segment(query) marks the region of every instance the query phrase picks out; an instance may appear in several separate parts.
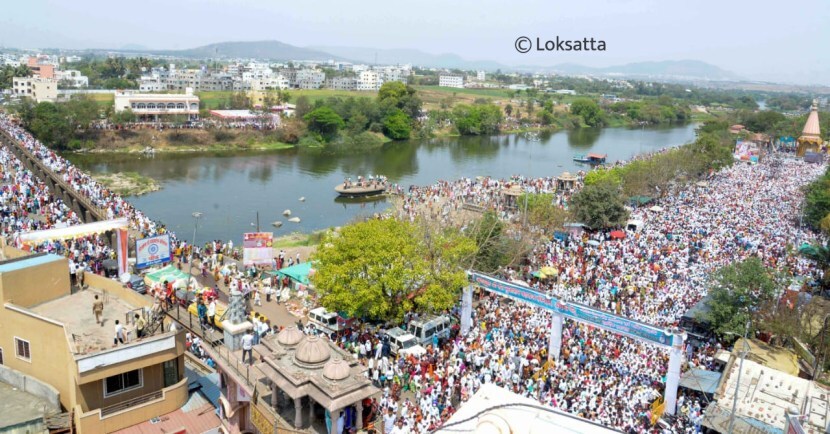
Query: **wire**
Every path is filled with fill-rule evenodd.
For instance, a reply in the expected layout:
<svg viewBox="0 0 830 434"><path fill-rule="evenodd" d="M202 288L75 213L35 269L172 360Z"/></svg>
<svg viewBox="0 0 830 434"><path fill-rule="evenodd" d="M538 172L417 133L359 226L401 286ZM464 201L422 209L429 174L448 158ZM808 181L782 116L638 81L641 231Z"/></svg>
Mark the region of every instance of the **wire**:
<svg viewBox="0 0 830 434"><path fill-rule="evenodd" d="M468 431L466 430L449 430L448 428L466 423L477 418L483 414L497 409L516 407L524 407L539 410L559 416L563 416L602 428L606 430L611 430L611 429L599 423L577 417L557 410L553 408L540 405L524 403L508 403L495 405L485 408L470 416L464 419L447 424L445 424L438 428L430 432L430 434L434 434L441 431Z"/></svg>

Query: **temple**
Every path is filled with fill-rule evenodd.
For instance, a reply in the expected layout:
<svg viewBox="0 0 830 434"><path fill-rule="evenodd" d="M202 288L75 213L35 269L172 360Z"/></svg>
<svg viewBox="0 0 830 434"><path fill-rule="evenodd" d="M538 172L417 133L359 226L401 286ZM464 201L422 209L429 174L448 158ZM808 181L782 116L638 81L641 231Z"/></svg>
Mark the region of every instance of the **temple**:
<svg viewBox="0 0 830 434"><path fill-rule="evenodd" d="M801 135L797 140L797 156L803 156L808 152L819 152L822 147L823 141L820 134L820 128L818 114L818 106L817 101L814 100L811 110L804 127Z"/></svg>

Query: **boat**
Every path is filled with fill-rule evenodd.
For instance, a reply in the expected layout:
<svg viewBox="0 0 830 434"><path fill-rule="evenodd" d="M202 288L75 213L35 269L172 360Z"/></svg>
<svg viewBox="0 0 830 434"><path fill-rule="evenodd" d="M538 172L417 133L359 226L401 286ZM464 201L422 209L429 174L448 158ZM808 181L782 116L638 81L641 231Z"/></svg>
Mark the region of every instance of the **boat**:
<svg viewBox="0 0 830 434"><path fill-rule="evenodd" d="M358 182L352 182L348 179L343 183L336 186L335 190L341 197L352 198L371 196L383 194L386 190L387 184L385 177L380 177L380 176L373 179L367 180L362 177L358 177Z"/></svg>
<svg viewBox="0 0 830 434"><path fill-rule="evenodd" d="M573 161L580 163L595 164L600 164L605 163L607 156L606 154L589 153L584 155L578 155L573 158Z"/></svg>

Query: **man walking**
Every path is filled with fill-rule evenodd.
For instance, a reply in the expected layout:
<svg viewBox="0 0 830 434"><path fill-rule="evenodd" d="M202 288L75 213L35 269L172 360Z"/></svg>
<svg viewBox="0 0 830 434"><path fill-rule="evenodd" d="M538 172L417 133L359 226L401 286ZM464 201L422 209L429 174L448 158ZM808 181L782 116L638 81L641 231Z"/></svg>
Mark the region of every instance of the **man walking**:
<svg viewBox="0 0 830 434"><path fill-rule="evenodd" d="M207 308L207 314L209 321L209 322L212 326L216 326L215 321L216 310L216 306L215 297L212 297L209 304Z"/></svg>
<svg viewBox="0 0 830 434"><path fill-rule="evenodd" d="M85 267L86 267L85 263L82 263L78 268L76 272L76 276L78 283L79 288L81 289L85 289L85 283L84 279Z"/></svg>
<svg viewBox="0 0 830 434"><path fill-rule="evenodd" d="M135 322L136 334L137 338L141 338L144 337L144 332L146 324L146 321L139 314L135 314L134 319L135 317Z"/></svg>
<svg viewBox="0 0 830 434"><path fill-rule="evenodd" d="M99 296L95 294L92 309L96 320L96 324L103 325L101 318L103 311L104 306L102 301L99 300Z"/></svg>
<svg viewBox="0 0 830 434"><path fill-rule="evenodd" d="M252 333L249 329L241 339L241 343L243 351L242 362L245 363L247 354L248 359L248 363L252 365L253 364L252 355L252 350L254 338Z"/></svg>
<svg viewBox="0 0 830 434"><path fill-rule="evenodd" d="M123 345L126 341L126 337L123 325L120 324L119 320L115 320L115 327L114 346L117 346L119 342Z"/></svg>

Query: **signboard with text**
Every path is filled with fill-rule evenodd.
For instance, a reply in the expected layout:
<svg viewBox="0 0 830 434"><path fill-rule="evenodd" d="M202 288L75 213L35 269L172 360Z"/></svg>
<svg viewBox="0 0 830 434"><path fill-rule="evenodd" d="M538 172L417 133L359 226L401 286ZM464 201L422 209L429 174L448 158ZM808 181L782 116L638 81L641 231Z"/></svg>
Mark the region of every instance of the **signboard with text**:
<svg viewBox="0 0 830 434"><path fill-rule="evenodd" d="M172 258L171 252L170 239L169 235L165 234L136 240L136 262L135 267L140 269L159 264L170 262Z"/></svg>
<svg viewBox="0 0 830 434"><path fill-rule="evenodd" d="M273 233L269 232L259 232L255 233L245 233L243 239L243 266L258 265L268 265L272 263L273 253Z"/></svg>
<svg viewBox="0 0 830 434"><path fill-rule="evenodd" d="M671 347L673 337L661 328L625 318L577 303L563 303L554 297L550 297L532 288L515 284L480 273L474 272L470 274L472 282L486 290L517 300L522 301L553 312L558 313L568 318L619 334L650 343L667 347Z"/></svg>

